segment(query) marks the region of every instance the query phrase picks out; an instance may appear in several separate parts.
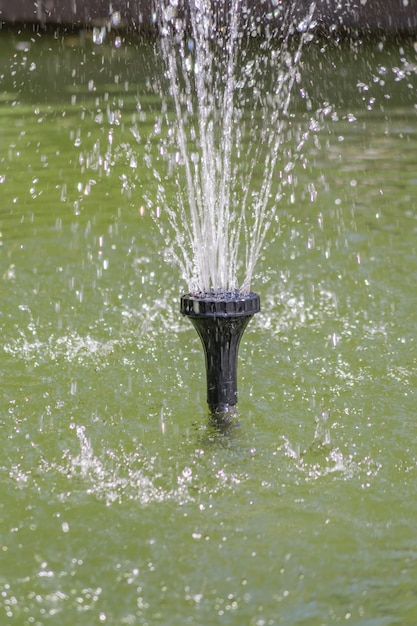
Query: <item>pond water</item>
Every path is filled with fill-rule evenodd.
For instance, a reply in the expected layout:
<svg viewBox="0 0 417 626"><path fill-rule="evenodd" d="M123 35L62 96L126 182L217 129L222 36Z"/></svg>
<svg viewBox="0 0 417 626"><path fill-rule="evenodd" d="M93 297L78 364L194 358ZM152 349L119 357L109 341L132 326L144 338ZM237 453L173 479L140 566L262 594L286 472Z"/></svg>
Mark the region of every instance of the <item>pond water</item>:
<svg viewBox="0 0 417 626"><path fill-rule="evenodd" d="M1 335L0 622L12 625L172 624L325 625L344 622L363 626L416 625L417 617L416 295L417 265L417 57L413 41L313 42L304 49L302 79L311 100L310 112L297 105L292 124L311 126L305 161L295 168L251 288L261 295L262 312L251 321L239 351L239 419L227 429L213 427L207 415L203 354L193 327L179 316L179 298L187 289L143 198L154 195L156 183L146 163L150 136L162 104L153 91L155 44L100 31L67 35L16 31L0 33L0 331Z"/></svg>

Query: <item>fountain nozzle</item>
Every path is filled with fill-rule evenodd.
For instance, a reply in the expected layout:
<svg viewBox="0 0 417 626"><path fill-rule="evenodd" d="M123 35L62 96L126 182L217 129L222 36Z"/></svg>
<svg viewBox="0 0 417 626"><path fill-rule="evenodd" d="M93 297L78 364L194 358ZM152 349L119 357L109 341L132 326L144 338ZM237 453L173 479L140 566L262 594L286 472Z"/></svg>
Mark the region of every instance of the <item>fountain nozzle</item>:
<svg viewBox="0 0 417 626"><path fill-rule="evenodd" d="M227 416L235 413L237 400L237 361L239 344L244 331L249 321L254 314L260 311L260 299L258 295L252 292L245 295L237 293L226 293L219 296L215 294L205 294L197 296L188 294L181 297L181 313L190 318L202 342L205 354L207 378L207 400L211 414Z"/></svg>

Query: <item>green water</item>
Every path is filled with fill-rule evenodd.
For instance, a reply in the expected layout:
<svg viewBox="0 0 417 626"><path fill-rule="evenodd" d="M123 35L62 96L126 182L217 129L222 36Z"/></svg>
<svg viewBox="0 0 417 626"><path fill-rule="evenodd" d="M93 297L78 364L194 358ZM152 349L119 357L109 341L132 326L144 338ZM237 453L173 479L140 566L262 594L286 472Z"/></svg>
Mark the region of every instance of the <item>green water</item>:
<svg viewBox="0 0 417 626"><path fill-rule="evenodd" d="M412 42L372 42L360 45L313 43L306 53L303 74L313 105L309 114L300 105L293 124L307 124L319 106L321 131L312 131L306 150L307 164L294 169L295 185L283 198L272 236L280 233L261 258L253 287L261 296L263 309L246 330L239 361L239 422L224 433L210 426L205 403L203 356L193 327L178 316L179 298L186 288L177 269L166 260L166 246L142 198L155 192L155 183L144 161L146 142L161 104L152 93L153 47L149 42L116 40L114 34L96 46L88 34L62 36L0 32L0 330L1 334L0 623L14 625L170 624L309 625L413 626L417 623L416 374L415 340L417 259L417 98L416 55Z"/></svg>

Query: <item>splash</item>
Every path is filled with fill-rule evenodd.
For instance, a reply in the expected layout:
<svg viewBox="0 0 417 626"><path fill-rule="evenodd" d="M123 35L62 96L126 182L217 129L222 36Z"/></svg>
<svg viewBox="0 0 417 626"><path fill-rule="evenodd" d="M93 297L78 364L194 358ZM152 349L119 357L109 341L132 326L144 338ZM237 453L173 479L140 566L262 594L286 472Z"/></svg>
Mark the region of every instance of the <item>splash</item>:
<svg viewBox="0 0 417 626"><path fill-rule="evenodd" d="M96 446L84 425L72 423L70 428L74 431L77 441L73 450L66 449L59 461L48 461L41 454L36 473L31 469L24 471L17 465L9 470L9 476L22 490L35 481L41 484L47 479L49 485L48 489L54 491L54 495L60 502L94 497L109 506L133 500L143 507L168 503L179 505L194 503L204 506L204 502L217 494L233 491L242 483L248 480L246 472L234 471L227 467L219 466L214 459L206 465L202 463L203 451L194 450L189 457L173 464L169 469L162 469L160 454L151 454L141 445L133 452L125 450L122 445L114 449L95 450ZM54 487L50 486L51 476Z"/></svg>
<svg viewBox="0 0 417 626"><path fill-rule="evenodd" d="M319 480L329 476L336 480L348 481L355 480L360 484L362 489L369 487L371 480L377 476L381 469L381 464L369 455L361 457L355 452L343 452L338 446L331 443L327 427L323 433L323 422L327 422L328 417L323 415L316 420L316 430L313 441L308 450L301 451L299 445L294 446L285 436L281 437L282 443L278 446L274 456L281 455L291 461L291 474L296 483L304 483Z"/></svg>
<svg viewBox="0 0 417 626"><path fill-rule="evenodd" d="M62 360L70 362L93 364L98 368L105 363L108 356L112 354L118 346L122 345L122 340L114 340L100 341L96 339L89 334L83 336L76 332L72 332L61 336L50 335L45 341L41 341L37 336L32 337L28 337L24 330L19 329L18 336L11 339L4 345L4 351L9 354L25 361L43 362L44 361L57 361Z"/></svg>
<svg viewBox="0 0 417 626"><path fill-rule="evenodd" d="M159 3L160 47L166 70L159 88L165 103L163 113L166 129L164 134L162 119L156 124L154 138L158 140L158 161L147 160L158 182L157 201L168 217L169 227L167 241L192 294L236 292L249 293L254 270L283 192L284 181L289 179L296 160L300 158L308 129L295 131L291 126L290 106L295 84L300 81L301 52L304 43L310 39L315 5L313 1L304 19L297 24L292 20L291 9L287 9L282 32L268 35L267 30L260 35L244 0L221 1L214 5L210 0L193 0L184 7L176 0L164 0ZM175 187L174 200L169 189L172 179ZM166 165L166 172L161 171L161 159Z"/></svg>

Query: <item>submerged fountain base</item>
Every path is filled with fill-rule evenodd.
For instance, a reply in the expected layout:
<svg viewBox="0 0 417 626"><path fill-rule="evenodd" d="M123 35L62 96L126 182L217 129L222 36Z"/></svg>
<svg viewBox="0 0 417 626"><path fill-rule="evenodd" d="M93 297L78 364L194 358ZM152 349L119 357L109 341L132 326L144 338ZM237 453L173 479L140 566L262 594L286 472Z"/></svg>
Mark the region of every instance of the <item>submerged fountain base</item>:
<svg viewBox="0 0 417 626"><path fill-rule="evenodd" d="M230 416L236 411L237 395L237 366L238 350L241 338L246 327L252 316L260 310L260 297L254 293L243 295L236 293L227 293L220 296L213 294L207 294L196 296L188 294L181 297L181 313L190 318L199 335L203 345L205 354L207 377L207 400L210 411L214 416Z"/></svg>

